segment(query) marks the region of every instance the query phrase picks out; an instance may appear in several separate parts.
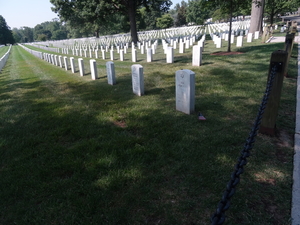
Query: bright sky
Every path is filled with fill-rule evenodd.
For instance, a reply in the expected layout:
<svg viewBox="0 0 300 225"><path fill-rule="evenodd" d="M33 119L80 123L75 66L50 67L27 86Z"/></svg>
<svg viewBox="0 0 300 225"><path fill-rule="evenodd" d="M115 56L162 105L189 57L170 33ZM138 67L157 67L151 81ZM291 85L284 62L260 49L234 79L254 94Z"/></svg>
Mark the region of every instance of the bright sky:
<svg viewBox="0 0 300 225"><path fill-rule="evenodd" d="M19 28L25 26L33 28L37 25L47 21L53 21L51 20L58 17L51 9L52 5L49 0L0 0L0 15L2 15L5 20L7 24L11 29L15 28ZM172 0L173 4L171 7L172 9L176 4L181 2L181 0Z"/></svg>

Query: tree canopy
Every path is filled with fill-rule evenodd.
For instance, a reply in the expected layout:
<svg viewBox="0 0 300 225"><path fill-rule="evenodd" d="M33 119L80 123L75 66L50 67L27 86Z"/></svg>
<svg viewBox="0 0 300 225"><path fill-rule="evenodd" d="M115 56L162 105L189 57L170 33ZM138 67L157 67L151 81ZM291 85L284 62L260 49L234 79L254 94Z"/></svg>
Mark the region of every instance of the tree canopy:
<svg viewBox="0 0 300 225"><path fill-rule="evenodd" d="M10 44L14 44L15 41L14 40L11 29L10 28L7 24L3 16L0 15L0 44L3 45Z"/></svg>
<svg viewBox="0 0 300 225"><path fill-rule="evenodd" d="M141 7L145 7L147 11L151 8L154 9L158 9L161 11L167 11L172 3L170 0L71 0L73 1L65 0L49 0L53 5L52 10L57 13L62 20L69 23L73 27L86 28L88 27L95 30L96 36L99 36L99 32L101 28L107 26L107 24L111 24L115 16L120 13L128 19L130 24L130 28L132 40L135 44L138 40L137 31L137 12Z"/></svg>

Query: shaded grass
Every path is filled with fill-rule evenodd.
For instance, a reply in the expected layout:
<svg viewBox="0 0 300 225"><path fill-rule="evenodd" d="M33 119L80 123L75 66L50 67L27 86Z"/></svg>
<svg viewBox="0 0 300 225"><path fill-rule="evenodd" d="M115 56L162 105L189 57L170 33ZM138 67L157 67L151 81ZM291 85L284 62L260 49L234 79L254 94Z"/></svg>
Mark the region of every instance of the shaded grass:
<svg viewBox="0 0 300 225"><path fill-rule="evenodd" d="M143 65L145 77L145 96L140 97L133 95L131 88L130 61L116 62L117 86L108 86L105 76L105 60L97 60L100 79L92 81L89 76L81 77L37 59L19 47L13 47L12 53L0 77L0 149L1 153L0 168L0 210L0 224L209 224L209 218L215 210L254 120L265 88L270 53L283 47L283 43L263 45L258 41L234 50L246 53L242 55L224 56L209 55L216 50L208 40L203 57L204 65L200 67L191 67L191 49L182 55L176 55L174 64L166 64L161 49L153 63L149 64L142 57L138 63ZM231 207L227 214L226 224L289 224L291 195L294 119L295 115L296 59L292 58L290 63L289 77L285 79L277 127L279 131L277 138L259 135ZM207 121L198 121L196 113L189 116L175 111L175 72L180 69L192 69L196 74L196 111L200 111L207 117ZM292 55L298 55L295 49ZM89 68L87 59L85 68Z"/></svg>

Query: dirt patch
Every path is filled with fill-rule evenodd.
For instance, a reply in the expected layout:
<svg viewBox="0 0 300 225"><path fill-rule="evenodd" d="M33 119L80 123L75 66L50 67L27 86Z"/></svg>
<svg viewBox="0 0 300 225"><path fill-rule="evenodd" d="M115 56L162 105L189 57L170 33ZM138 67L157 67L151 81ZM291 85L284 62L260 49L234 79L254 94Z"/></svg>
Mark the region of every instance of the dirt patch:
<svg viewBox="0 0 300 225"><path fill-rule="evenodd" d="M219 56L228 55L233 55L244 54L244 52L216 52L211 54L212 55L221 55Z"/></svg>

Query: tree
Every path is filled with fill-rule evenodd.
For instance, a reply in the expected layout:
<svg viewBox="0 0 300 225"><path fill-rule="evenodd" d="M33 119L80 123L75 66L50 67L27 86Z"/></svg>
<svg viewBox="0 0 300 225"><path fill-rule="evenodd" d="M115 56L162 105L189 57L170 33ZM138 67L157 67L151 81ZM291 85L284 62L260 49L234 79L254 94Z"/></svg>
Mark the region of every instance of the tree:
<svg viewBox="0 0 300 225"><path fill-rule="evenodd" d="M12 44L14 44L14 38L12 32L10 28L7 24L4 18L0 14L0 44L4 44L5 45L9 43Z"/></svg>
<svg viewBox="0 0 300 225"><path fill-rule="evenodd" d="M139 11L138 9L137 19L138 29L143 30L152 30L157 28L157 18L158 18L162 17L162 13L160 10L154 9L151 7L150 6L148 10L146 7L142 7Z"/></svg>
<svg viewBox="0 0 300 225"><path fill-rule="evenodd" d="M297 11L299 4L300 6L300 1L298 0L266 0L265 3L265 8L264 12L269 16L270 20L270 24L272 25L274 20L274 17L279 14L286 12L293 11Z"/></svg>
<svg viewBox="0 0 300 225"><path fill-rule="evenodd" d="M193 23L199 25L205 24L204 23L205 19L207 19L209 18L210 10L206 9L202 0L191 0L188 2L188 6L186 10L186 21L189 23Z"/></svg>
<svg viewBox="0 0 300 225"><path fill-rule="evenodd" d="M50 9L58 14L61 20L65 22L68 22L70 26L75 27L79 29L84 30L88 27L94 30L96 37L100 37L99 36L100 27L107 21L107 17L109 14L107 10L109 6L105 1L101 0L71 0L73 1L65 0L49 0L55 6Z"/></svg>
<svg viewBox="0 0 300 225"><path fill-rule="evenodd" d="M207 0L206 3L206 7L216 7L220 9L222 13L222 14L226 14L229 15L229 28L228 43L228 47L227 51L230 52L231 50L231 41L232 23L232 19L233 15L240 11L249 5L249 0L225 0L227 1L221 0Z"/></svg>
<svg viewBox="0 0 300 225"><path fill-rule="evenodd" d="M165 29L171 27L172 27L172 26L174 22L174 21L171 15L169 14L164 14L162 17L158 18L157 17L156 23L158 28Z"/></svg>
<svg viewBox="0 0 300 225"><path fill-rule="evenodd" d="M162 11L166 11L172 3L170 0L71 0L49 0L55 6L51 9L55 12L58 13L60 18L64 21L69 23L70 26L74 27L78 27L85 30L88 26L89 29L94 29L97 37L99 36L99 32L105 25L109 23L113 20L117 13L121 13L121 14L126 16L130 23L130 28L132 40L135 44L138 40L137 31L137 24L136 20L137 14L137 10L143 6L147 8L151 7Z"/></svg>
<svg viewBox="0 0 300 225"><path fill-rule="evenodd" d="M262 32L262 28L263 18L264 10L265 0L255 0L252 2L251 15L251 20L250 24L249 33L253 33L257 31Z"/></svg>
<svg viewBox="0 0 300 225"><path fill-rule="evenodd" d="M177 13L177 15L175 21L175 26L182 26L187 24L186 17L186 10L188 5L187 4L185 1L182 1L181 4L182 5L176 4L175 9Z"/></svg>

